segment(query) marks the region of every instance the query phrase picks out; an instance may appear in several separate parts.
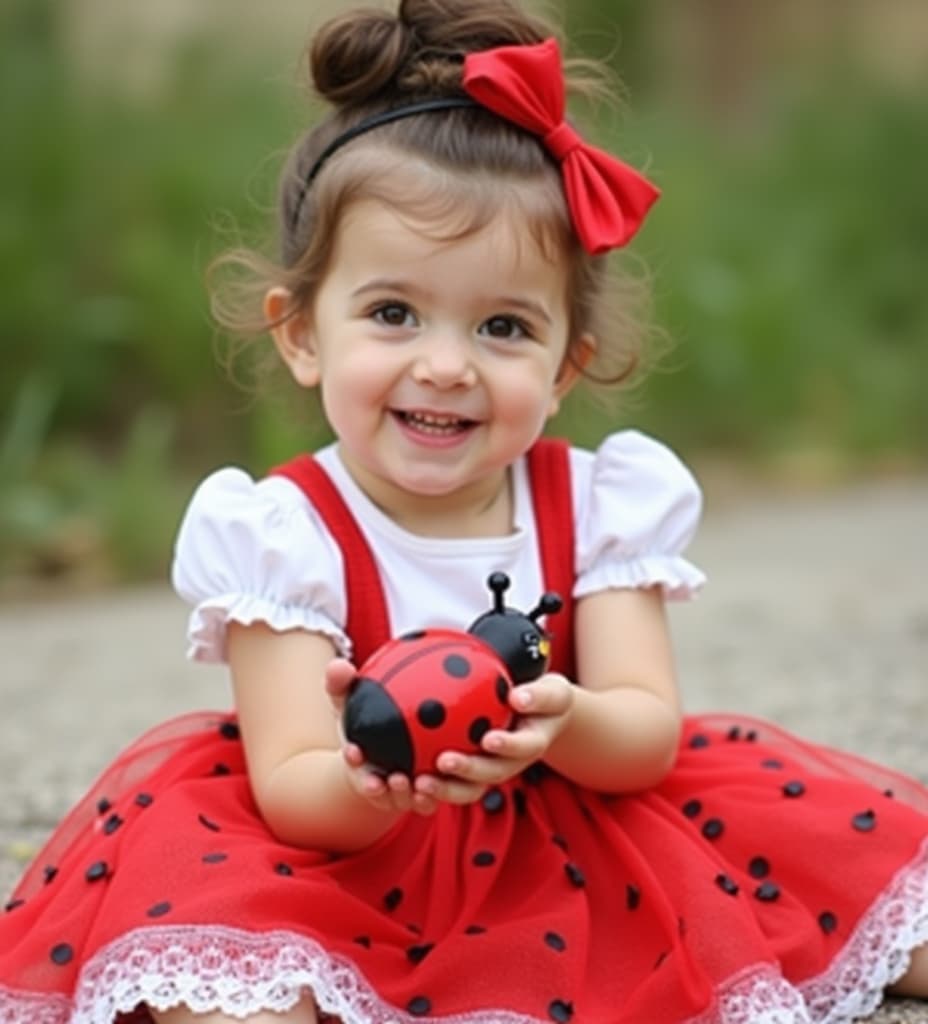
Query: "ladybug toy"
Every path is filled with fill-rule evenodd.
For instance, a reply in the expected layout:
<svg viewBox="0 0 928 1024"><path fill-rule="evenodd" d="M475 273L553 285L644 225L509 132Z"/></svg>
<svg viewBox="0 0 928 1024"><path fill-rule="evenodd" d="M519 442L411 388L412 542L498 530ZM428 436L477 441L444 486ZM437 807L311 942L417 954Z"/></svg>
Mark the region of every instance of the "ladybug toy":
<svg viewBox="0 0 928 1024"><path fill-rule="evenodd" d="M466 631L436 628L410 632L387 642L366 660L352 686L343 711L343 735L362 750L369 768L386 775L398 772L411 776L436 771L436 757L444 750L478 751L484 734L491 729L510 728L514 717L508 701L512 686L541 677L549 664L550 636L537 622L538 617L559 611L563 603L558 595L548 591L528 614L505 606L503 596L511 582L503 572L490 575L488 585L493 594L493 608L479 616Z"/></svg>

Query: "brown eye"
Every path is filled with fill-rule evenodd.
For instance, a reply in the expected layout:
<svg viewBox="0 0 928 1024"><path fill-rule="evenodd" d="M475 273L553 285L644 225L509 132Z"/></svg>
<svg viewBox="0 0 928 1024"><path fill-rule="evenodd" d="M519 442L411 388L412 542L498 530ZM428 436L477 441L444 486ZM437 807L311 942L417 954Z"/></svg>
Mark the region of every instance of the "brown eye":
<svg viewBox="0 0 928 1024"><path fill-rule="evenodd" d="M515 317L502 315L489 318L482 326L480 332L487 336L498 339L512 339L525 337L529 335L529 331L523 321Z"/></svg>
<svg viewBox="0 0 928 1024"><path fill-rule="evenodd" d="M398 327L405 326L413 321L412 315L408 307L400 303L390 303L381 306L376 309L373 314L375 319L388 326Z"/></svg>

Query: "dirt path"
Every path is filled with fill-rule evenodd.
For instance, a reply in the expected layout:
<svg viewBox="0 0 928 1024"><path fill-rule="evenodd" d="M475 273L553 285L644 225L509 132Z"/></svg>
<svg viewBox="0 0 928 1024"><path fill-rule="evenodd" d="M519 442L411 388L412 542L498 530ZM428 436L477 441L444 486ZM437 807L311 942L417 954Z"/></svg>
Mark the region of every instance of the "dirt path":
<svg viewBox="0 0 928 1024"><path fill-rule="evenodd" d="M725 709L760 714L819 741L853 749L928 780L923 731L928 712L928 546L924 540L928 515L928 478L854 487L822 494L742 497L707 507L705 525L691 555L710 575L710 586L697 603L672 609L685 694L690 710ZM148 588L24 606L0 606L0 709L0 890L5 894L38 842L92 778L129 738L160 719L190 708L227 705L228 693L223 671L188 665L182 660L185 608L164 588ZM871 1019L873 1023L928 1022L928 1007L892 1001Z"/></svg>

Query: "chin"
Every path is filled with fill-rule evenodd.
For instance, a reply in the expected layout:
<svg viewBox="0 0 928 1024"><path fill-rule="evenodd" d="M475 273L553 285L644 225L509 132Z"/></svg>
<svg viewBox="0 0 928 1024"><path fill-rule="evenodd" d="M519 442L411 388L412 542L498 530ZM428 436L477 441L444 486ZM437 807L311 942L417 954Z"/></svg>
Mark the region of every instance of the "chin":
<svg viewBox="0 0 928 1024"><path fill-rule="evenodd" d="M433 475L425 475L409 477L396 477L393 481L396 486L406 492L423 497L443 497L453 493L466 486L468 481L455 480L450 482L447 478L436 479Z"/></svg>

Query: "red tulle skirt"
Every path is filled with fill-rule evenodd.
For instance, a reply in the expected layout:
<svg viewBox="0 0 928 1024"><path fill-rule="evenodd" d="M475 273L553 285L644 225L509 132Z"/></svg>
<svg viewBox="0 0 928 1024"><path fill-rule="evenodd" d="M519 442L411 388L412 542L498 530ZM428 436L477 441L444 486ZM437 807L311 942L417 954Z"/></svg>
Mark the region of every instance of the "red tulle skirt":
<svg viewBox="0 0 928 1024"><path fill-rule="evenodd" d="M443 806L433 818L409 816L364 852L340 856L285 846L268 833L251 798L237 726L230 715L203 712L171 721L146 734L115 761L55 832L0 913L0 1021L4 1024L93 1024L147 1020L146 1006L186 1005L242 1018L263 1009L285 1010L310 991L321 1010L350 1024L436 1020L461 1024L521 1024L575 1021L584 1024L791 1024L847 1021L874 1008L885 985L905 971L909 950L928 939L928 791L915 781L852 756L805 743L764 722L720 715L688 718L676 767L659 787L639 795L612 797L589 793L539 765L469 807Z"/></svg>

